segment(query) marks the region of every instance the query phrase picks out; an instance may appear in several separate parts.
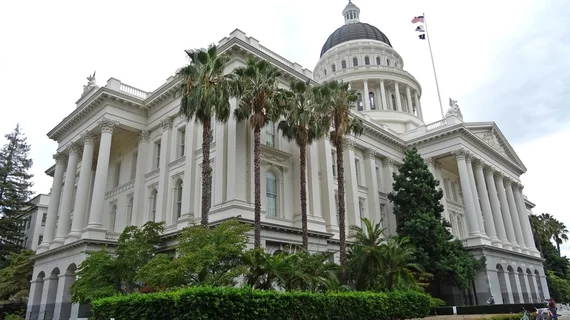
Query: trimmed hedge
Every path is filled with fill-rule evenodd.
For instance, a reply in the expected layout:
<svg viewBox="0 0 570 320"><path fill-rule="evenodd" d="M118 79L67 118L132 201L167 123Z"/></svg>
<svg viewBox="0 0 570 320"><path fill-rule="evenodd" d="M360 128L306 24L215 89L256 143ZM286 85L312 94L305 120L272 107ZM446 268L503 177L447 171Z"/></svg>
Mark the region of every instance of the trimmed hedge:
<svg viewBox="0 0 570 320"><path fill-rule="evenodd" d="M97 300L92 303L95 319L100 320L113 318L123 320L146 320L162 319L185 320L205 319L232 320L310 320L323 319L332 320L357 319L368 320L423 318L429 314L431 297L424 293L409 291L402 291L383 293L355 292L344 292L324 294L318 294L306 292L281 292L233 288L193 287L170 292L116 296Z"/></svg>

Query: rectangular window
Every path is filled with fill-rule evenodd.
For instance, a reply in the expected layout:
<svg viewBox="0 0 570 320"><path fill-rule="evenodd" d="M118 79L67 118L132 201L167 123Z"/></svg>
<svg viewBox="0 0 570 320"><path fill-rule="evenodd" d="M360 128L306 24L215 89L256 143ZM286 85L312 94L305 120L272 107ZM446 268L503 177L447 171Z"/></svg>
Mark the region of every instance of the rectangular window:
<svg viewBox="0 0 570 320"><path fill-rule="evenodd" d="M450 183L451 187L451 193L452 197L450 198L454 201L457 201L456 188L455 182L451 181Z"/></svg>
<svg viewBox="0 0 570 320"><path fill-rule="evenodd" d="M38 245L40 245L42 243L43 239L43 235L39 235L38 240Z"/></svg>
<svg viewBox="0 0 570 320"><path fill-rule="evenodd" d="M355 165L356 177L357 183L358 185L362 185L360 167L360 161L359 159L355 159Z"/></svg>
<svg viewBox="0 0 570 320"><path fill-rule="evenodd" d="M132 157L131 172L131 176L130 180L134 180L136 176L136 170L137 166L138 154L139 153L135 152Z"/></svg>
<svg viewBox="0 0 570 320"><path fill-rule="evenodd" d="M45 226L45 224L47 220L47 213L43 213L42 218L41 226Z"/></svg>
<svg viewBox="0 0 570 320"><path fill-rule="evenodd" d="M336 152L332 151L331 153L332 159L332 169L333 177L336 177L337 175L337 161Z"/></svg>
<svg viewBox="0 0 570 320"><path fill-rule="evenodd" d="M120 181L121 165L121 161L117 162L115 174L115 178L114 185L115 183L115 188L119 186Z"/></svg>
<svg viewBox="0 0 570 320"><path fill-rule="evenodd" d="M185 136L186 132L184 127L178 130L178 142L179 140L178 146L179 144L178 152L178 156L179 158L185 156Z"/></svg>
<svg viewBox="0 0 570 320"><path fill-rule="evenodd" d="M378 166L375 167L375 171L376 177L378 190L383 190L382 186L381 175L380 167Z"/></svg>
<svg viewBox="0 0 570 320"><path fill-rule="evenodd" d="M271 121L270 121L266 124L265 129L265 134L266 132L265 140L265 144L270 147L275 147L275 137L276 139L275 127L274 123Z"/></svg>
<svg viewBox="0 0 570 320"><path fill-rule="evenodd" d="M384 228L387 224L387 220L386 222L387 217L386 208L386 204L381 203L380 206L380 219L381 226Z"/></svg>
<svg viewBox="0 0 570 320"><path fill-rule="evenodd" d="M160 164L161 144L160 140L155 143L155 169L158 168L159 168Z"/></svg>

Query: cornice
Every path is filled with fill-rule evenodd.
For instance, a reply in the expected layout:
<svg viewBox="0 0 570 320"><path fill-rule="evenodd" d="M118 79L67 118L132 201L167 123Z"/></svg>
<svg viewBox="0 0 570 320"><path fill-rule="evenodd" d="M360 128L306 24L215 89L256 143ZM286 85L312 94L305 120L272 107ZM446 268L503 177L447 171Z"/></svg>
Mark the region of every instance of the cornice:
<svg viewBox="0 0 570 320"><path fill-rule="evenodd" d="M98 245L105 245L116 246L118 241L107 240L83 239L70 243L63 245L59 247L37 254L30 259L37 260L48 257L67 250L85 245L93 244Z"/></svg>
<svg viewBox="0 0 570 320"><path fill-rule="evenodd" d="M89 98L82 105L78 107L47 134L50 139L57 141L69 130L97 108L107 101L119 102L133 107L142 108L143 104L142 100L136 98L126 94L103 87L98 89L98 91Z"/></svg>

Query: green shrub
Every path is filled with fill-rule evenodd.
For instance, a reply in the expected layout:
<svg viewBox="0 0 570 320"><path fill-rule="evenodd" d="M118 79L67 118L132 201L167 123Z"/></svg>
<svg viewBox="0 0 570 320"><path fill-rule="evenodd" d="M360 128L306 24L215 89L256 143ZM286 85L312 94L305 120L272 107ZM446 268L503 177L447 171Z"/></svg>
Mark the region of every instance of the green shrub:
<svg viewBox="0 0 570 320"><path fill-rule="evenodd" d="M289 320L328 319L332 320L351 319L399 319L422 318L429 313L432 298L424 293L412 291L400 291L384 293L348 292L323 294L304 292L286 292L264 291L223 287L193 287L176 291L146 294L135 294L124 296L116 296L97 300L92 303L95 319L105 319L114 318L124 320L166 319L181 320L208 319L279 320Z"/></svg>
<svg viewBox="0 0 570 320"><path fill-rule="evenodd" d="M521 313L519 314L509 314L495 315L486 317L482 317L477 320L519 320L522 318L523 314ZM536 319L536 313L532 313L529 318L531 320Z"/></svg>
<svg viewBox="0 0 570 320"><path fill-rule="evenodd" d="M5 320L23 320L25 319L21 316L16 314L7 314L5 318Z"/></svg>
<svg viewBox="0 0 570 320"><path fill-rule="evenodd" d="M432 296L430 303L430 308L438 308L444 306L446 304L444 300L437 298L433 298Z"/></svg>

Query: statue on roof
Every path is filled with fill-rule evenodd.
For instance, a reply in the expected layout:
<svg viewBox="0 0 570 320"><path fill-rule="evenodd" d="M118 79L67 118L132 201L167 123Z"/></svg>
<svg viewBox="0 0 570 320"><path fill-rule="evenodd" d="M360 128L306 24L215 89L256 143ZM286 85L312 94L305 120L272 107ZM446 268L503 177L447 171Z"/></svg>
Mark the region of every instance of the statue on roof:
<svg viewBox="0 0 570 320"><path fill-rule="evenodd" d="M459 107L457 103L457 100L452 100L454 99L449 98L449 107L445 116L446 118L450 116L455 116L460 119L463 120L463 117Z"/></svg>
<svg viewBox="0 0 570 320"><path fill-rule="evenodd" d="M97 86L96 81L95 74L96 76L96 71L94 71L93 75L88 76L86 79L88 80L88 84L86 85L84 85L84 93L88 91L92 88Z"/></svg>

